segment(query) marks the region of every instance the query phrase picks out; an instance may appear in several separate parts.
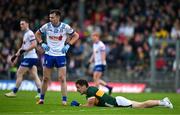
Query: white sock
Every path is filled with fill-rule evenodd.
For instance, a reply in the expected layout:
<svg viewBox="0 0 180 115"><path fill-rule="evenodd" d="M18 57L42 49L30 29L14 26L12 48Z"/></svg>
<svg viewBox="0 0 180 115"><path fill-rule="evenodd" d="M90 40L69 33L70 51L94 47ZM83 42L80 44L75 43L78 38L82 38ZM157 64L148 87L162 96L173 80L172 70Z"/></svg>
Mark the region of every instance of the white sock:
<svg viewBox="0 0 180 115"><path fill-rule="evenodd" d="M159 104L160 106L164 106L165 104L166 103L162 100L159 100Z"/></svg>

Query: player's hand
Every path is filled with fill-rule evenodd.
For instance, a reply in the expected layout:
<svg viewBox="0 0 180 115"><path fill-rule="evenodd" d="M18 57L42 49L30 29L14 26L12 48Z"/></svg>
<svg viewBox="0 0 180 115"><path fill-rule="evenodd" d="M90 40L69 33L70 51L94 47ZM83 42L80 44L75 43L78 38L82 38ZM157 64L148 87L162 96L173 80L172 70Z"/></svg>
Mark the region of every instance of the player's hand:
<svg viewBox="0 0 180 115"><path fill-rule="evenodd" d="M67 53L68 49L69 51L70 46L71 45L67 44L62 48L61 52L62 50L62 53Z"/></svg>
<svg viewBox="0 0 180 115"><path fill-rule="evenodd" d="M50 49L48 45L44 43L42 43L41 46L45 51L49 51L49 49Z"/></svg>
<svg viewBox="0 0 180 115"><path fill-rule="evenodd" d="M89 62L85 64L85 68L88 69L91 63Z"/></svg>
<svg viewBox="0 0 180 115"><path fill-rule="evenodd" d="M21 55L27 50L22 49L19 51L20 56Z"/></svg>
<svg viewBox="0 0 180 115"><path fill-rule="evenodd" d="M17 57L18 56L14 55L11 57L11 62L13 63Z"/></svg>
<svg viewBox="0 0 180 115"><path fill-rule="evenodd" d="M74 100L71 102L71 106L79 106L80 104L80 103Z"/></svg>

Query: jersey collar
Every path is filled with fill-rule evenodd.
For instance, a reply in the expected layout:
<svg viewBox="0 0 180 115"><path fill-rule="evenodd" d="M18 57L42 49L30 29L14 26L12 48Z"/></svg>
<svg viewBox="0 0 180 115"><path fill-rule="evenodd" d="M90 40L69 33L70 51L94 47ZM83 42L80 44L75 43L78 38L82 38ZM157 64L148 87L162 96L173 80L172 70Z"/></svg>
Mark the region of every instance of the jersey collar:
<svg viewBox="0 0 180 115"><path fill-rule="evenodd" d="M50 24L54 27L58 27L62 24L61 23L60 21L58 25L53 25L52 23Z"/></svg>

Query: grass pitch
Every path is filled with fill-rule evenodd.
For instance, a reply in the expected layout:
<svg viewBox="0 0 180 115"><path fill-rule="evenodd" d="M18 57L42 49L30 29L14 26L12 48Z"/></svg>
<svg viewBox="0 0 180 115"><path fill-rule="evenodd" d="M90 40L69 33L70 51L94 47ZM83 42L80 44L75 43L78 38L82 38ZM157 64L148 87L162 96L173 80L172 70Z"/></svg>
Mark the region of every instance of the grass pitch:
<svg viewBox="0 0 180 115"><path fill-rule="evenodd" d="M10 91L2 91L1 89L0 94L0 115L8 115L12 114L13 115L34 115L38 114L45 115L118 115L169 115L180 115L180 94L170 93L143 93L139 94L119 93L114 93L113 96L117 96L119 95L124 96L130 99L138 101L143 101L149 99L161 99L166 96L170 98L174 106L174 109L171 109L159 107L150 108L142 109L122 108L118 107L114 108L102 107L93 107L89 108L85 107L72 107L71 108L70 103L72 100L76 100L83 104L86 101L84 96L81 96L79 93L71 92L68 93L68 102L69 102L67 106L62 106L61 103L61 97L60 92L52 92L48 91L46 94L45 100L45 104L43 105L36 105L36 101L37 101L35 98L36 92L32 91L19 91L16 98L8 98L4 96L4 92L5 93Z"/></svg>

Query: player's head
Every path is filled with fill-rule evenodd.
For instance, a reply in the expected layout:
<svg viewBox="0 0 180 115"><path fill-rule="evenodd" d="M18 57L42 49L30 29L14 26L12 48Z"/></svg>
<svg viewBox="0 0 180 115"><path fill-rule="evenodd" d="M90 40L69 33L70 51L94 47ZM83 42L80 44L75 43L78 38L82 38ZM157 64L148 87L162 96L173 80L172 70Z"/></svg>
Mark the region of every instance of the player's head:
<svg viewBox="0 0 180 115"><path fill-rule="evenodd" d="M97 31L93 32L91 35L91 39L92 37L93 42L97 42L98 41L100 36L99 32L95 32Z"/></svg>
<svg viewBox="0 0 180 115"><path fill-rule="evenodd" d="M28 29L29 29L29 19L27 18L21 18L20 23L20 27L22 31L24 31Z"/></svg>
<svg viewBox="0 0 180 115"><path fill-rule="evenodd" d="M61 14L60 10L56 9L54 9L50 11L49 15L49 19L51 23L55 26L58 26L60 21Z"/></svg>
<svg viewBox="0 0 180 115"><path fill-rule="evenodd" d="M85 94L87 90L87 89L89 86L87 81L82 79L76 81L76 85L77 91L81 93L81 94Z"/></svg>

